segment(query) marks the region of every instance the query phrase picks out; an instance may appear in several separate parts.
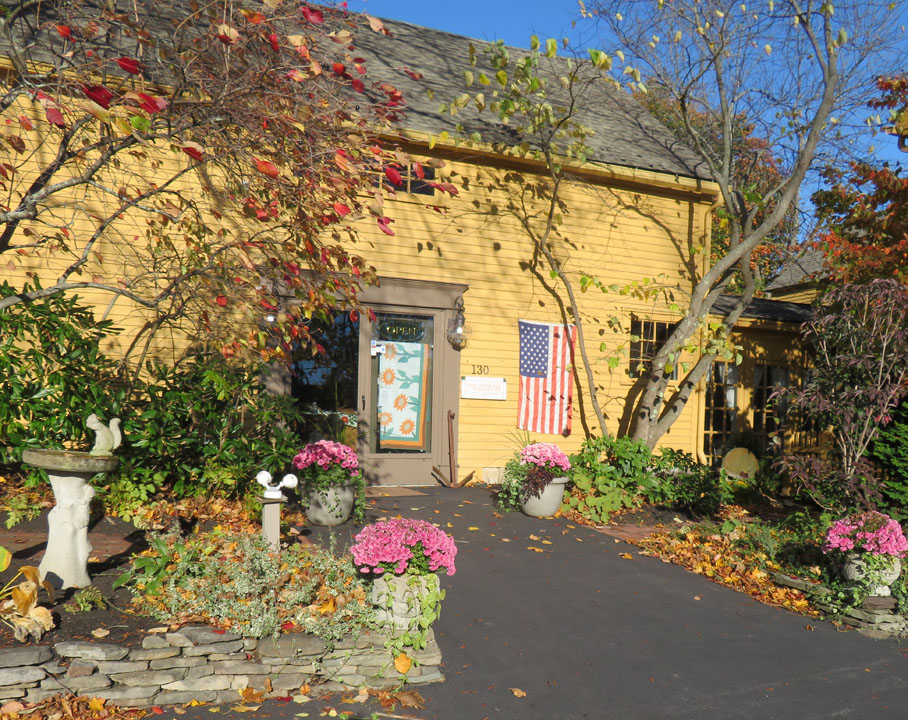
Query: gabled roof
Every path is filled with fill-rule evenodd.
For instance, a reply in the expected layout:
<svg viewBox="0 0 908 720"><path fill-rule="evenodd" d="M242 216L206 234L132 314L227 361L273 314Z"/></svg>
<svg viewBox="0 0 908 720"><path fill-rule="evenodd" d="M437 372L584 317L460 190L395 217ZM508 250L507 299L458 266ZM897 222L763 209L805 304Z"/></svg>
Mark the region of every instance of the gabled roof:
<svg viewBox="0 0 908 720"><path fill-rule="evenodd" d="M394 20L382 19L390 35L374 32L362 21L354 39L353 53L366 59L367 84L386 82L401 91L407 106L403 129L438 136L443 130L455 135L457 123L463 124L465 136L477 130L484 141L517 144L522 140L511 127L501 123L490 110L480 114L472 104L454 117L439 113L439 107L467 91L463 72L469 68L469 49L471 44L476 48L479 70L484 64L489 78L494 76L482 51L487 42ZM705 165L625 91L618 90L603 77L584 85L576 120L594 133L588 141L595 162L704 180L710 179ZM62 50L63 40L51 30L55 11L54 4L42 5L41 26L25 29L15 26L16 40L32 46L32 59L53 62L50 46ZM127 6L151 32L160 31L167 37L177 22L174 8L152 0L113 0L114 7ZM100 54L109 57L135 51L133 38L106 35L91 40L107 51ZM562 74L567 58L556 58L550 68L541 68L540 74L550 74L549 97L556 105L560 89L557 75ZM87 17L95 13L104 0L85 0L80 6ZM149 68L148 76L154 78L158 58L144 54L142 60ZM526 50L509 48L510 57L515 60L527 54ZM0 38L0 54L9 50L6 38ZM196 31L208 31L207 21L200 20ZM484 90L488 101L492 99L493 85ZM283 20L285 30L292 33L292 21ZM406 70L423 76L418 80ZM117 67L107 70L118 75Z"/></svg>
<svg viewBox="0 0 908 720"><path fill-rule="evenodd" d="M777 277L772 280L766 287L766 292L779 292L808 283L815 279L821 279L827 275L827 269L825 263L825 257L822 251L814 248L808 248L799 254L790 256L786 261Z"/></svg>
<svg viewBox="0 0 908 720"><path fill-rule="evenodd" d="M742 316L746 318L800 324L809 321L812 317L812 307L808 304L788 302L763 298L754 298ZM711 311L716 314L723 315L729 314L739 299L733 296L725 295L718 298Z"/></svg>
<svg viewBox="0 0 908 720"><path fill-rule="evenodd" d="M390 36L365 31L358 33L355 41L356 52L365 58L369 81L387 81L401 91L407 104L405 127L411 130L437 135L446 130L453 135L457 122L462 123L466 134L477 130L486 141L504 141L515 144L521 140L511 128L500 123L488 109L480 115L472 104L455 117L439 114L439 107L467 91L463 74L469 67L469 48L471 44L476 48L478 68L472 68L475 74L484 69L491 78L495 71L489 71L482 49L490 43L394 20L381 19ZM593 161L693 178L710 179L705 165L626 92L618 90L602 78L585 87L577 120L595 132L589 141ZM528 54L527 50L508 48L512 61ZM494 79L485 92L488 103L496 83ZM406 70L422 74L422 78L414 79ZM549 91L557 87L557 78L553 78ZM470 91L479 92L478 86L474 84Z"/></svg>

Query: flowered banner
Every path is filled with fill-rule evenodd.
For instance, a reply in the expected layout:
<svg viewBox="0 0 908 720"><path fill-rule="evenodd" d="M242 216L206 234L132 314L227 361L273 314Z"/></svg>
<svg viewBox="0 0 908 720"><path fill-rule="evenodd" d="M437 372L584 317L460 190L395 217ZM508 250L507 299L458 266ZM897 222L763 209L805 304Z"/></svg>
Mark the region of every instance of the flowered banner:
<svg viewBox="0 0 908 720"><path fill-rule="evenodd" d="M386 342L384 353L379 356L378 399L379 449L392 449L426 450L428 446L427 429L427 383L431 360L430 352L431 346L426 344L403 342Z"/></svg>

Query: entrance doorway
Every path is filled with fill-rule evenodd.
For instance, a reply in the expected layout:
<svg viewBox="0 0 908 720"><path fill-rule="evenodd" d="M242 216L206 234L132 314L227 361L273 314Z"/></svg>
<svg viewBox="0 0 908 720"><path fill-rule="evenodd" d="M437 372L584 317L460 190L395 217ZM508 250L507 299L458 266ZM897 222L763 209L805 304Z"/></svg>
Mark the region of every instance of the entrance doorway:
<svg viewBox="0 0 908 720"><path fill-rule="evenodd" d="M467 290L467 285L387 278L381 280L381 287L367 288L361 295L363 310L357 317L339 316L332 325L322 328L320 342L326 351L316 356L301 356L294 361L292 392L313 416L313 426L325 436L355 445L368 485L433 485L433 466L449 472L450 436L456 448L460 368L459 353L446 339L446 331L454 315L454 303ZM456 414L449 434L448 411Z"/></svg>

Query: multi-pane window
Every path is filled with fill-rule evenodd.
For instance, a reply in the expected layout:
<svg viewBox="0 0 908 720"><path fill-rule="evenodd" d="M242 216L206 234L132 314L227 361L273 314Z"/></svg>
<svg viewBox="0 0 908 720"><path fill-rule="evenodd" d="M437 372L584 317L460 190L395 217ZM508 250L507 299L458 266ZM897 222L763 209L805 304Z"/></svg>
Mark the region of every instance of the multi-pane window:
<svg viewBox="0 0 908 720"><path fill-rule="evenodd" d="M414 162L408 163L386 162L375 166L375 179L376 185L381 184L386 185L396 191L406 193L431 196L435 195L435 189L432 184L436 179L436 173L435 168L421 163Z"/></svg>
<svg viewBox="0 0 908 720"><path fill-rule="evenodd" d="M789 386L789 370L786 366L764 365L757 364L754 368L754 383L752 400L753 416L753 432L764 450L768 448L774 434L778 432L785 420L785 405L781 399L771 397L780 389Z"/></svg>
<svg viewBox="0 0 908 720"><path fill-rule="evenodd" d="M706 394L703 437L704 441L703 451L711 465L716 466L720 463L724 455L731 447L731 440L735 430L737 415L737 396L738 366L724 362L715 362L708 372L706 382Z"/></svg>
<svg viewBox="0 0 908 720"><path fill-rule="evenodd" d="M631 339L629 355L629 373L631 377L641 377L651 371L652 360L676 327L675 323L640 320L632 317L630 325L630 331ZM666 375L671 379L677 379L677 360L674 361Z"/></svg>

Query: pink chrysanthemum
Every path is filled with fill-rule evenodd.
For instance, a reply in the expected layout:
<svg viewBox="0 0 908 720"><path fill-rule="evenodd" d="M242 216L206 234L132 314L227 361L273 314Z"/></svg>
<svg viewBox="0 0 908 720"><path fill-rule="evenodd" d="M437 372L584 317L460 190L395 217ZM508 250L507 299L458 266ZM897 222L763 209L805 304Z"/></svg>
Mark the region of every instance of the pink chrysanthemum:
<svg viewBox="0 0 908 720"><path fill-rule="evenodd" d="M533 443L522 448L520 452L521 464L532 464L542 468L553 469L558 468L565 471L570 469L570 462L566 454L555 445L550 443Z"/></svg>
<svg viewBox="0 0 908 720"><path fill-rule="evenodd" d="M355 538L351 550L355 564L361 572L382 575L386 570L398 575L408 571L413 573L436 572L443 569L451 576L455 573L454 560L457 550L452 537L429 522L419 520L398 518L377 522L364 528Z"/></svg>
<svg viewBox="0 0 908 720"><path fill-rule="evenodd" d="M888 515L877 512L865 512L846 517L832 523L827 531L823 552L838 551L861 551L876 555L889 555L900 557L908 551L908 542L900 525Z"/></svg>

